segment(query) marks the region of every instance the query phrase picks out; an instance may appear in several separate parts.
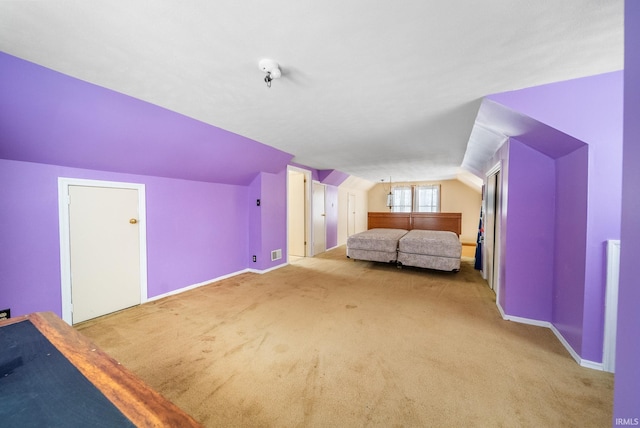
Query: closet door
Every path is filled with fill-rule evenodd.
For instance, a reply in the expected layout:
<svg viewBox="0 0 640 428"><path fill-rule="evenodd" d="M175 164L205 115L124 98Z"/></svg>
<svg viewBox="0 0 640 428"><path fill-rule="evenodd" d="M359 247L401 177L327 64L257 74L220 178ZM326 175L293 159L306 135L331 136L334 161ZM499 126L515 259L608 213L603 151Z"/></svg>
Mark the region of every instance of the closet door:
<svg viewBox="0 0 640 428"><path fill-rule="evenodd" d="M141 300L140 252L138 204L138 189L83 186L69 186L69 230L71 277L72 323L77 323L139 304Z"/></svg>

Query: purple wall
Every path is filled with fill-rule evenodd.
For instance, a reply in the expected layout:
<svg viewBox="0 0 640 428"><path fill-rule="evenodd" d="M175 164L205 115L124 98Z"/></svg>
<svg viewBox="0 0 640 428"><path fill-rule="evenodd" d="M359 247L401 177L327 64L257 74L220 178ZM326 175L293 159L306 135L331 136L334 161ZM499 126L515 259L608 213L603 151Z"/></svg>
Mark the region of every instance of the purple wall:
<svg viewBox="0 0 640 428"><path fill-rule="evenodd" d="M625 1L625 62L624 135L623 191L622 198L622 227L617 340L614 409L614 426L618 419L630 419L637 424L640 414L640 337L638 333L640 326L640 287L637 282L640 277L640 264L637 259L640 249L640 200L638 196L640 192L640 152L640 104L640 1Z"/></svg>
<svg viewBox="0 0 640 428"><path fill-rule="evenodd" d="M579 353L583 346L584 324L585 267L588 190L588 147L584 146L560 158L555 161L555 211L554 215L555 235L553 243L555 264L553 270L553 315L550 320L575 351Z"/></svg>
<svg viewBox="0 0 640 428"><path fill-rule="evenodd" d="M513 138L510 142L508 163L510 167L509 184L508 211L505 268L508 279L508 285L503 308L508 315L550 321L553 278L552 273L553 259L554 213L555 209L554 190L555 174L553 160Z"/></svg>
<svg viewBox="0 0 640 428"><path fill-rule="evenodd" d="M256 254L257 262L249 261L249 268L264 270L286 263L286 192L282 190L286 188L286 169L278 174L261 173L252 183L250 187L248 201L250 225L249 258ZM271 261L271 250L281 249L283 258L275 261ZM260 199L260 206L257 206L256 199Z"/></svg>
<svg viewBox="0 0 640 428"><path fill-rule="evenodd" d="M348 174L335 170L318 170L318 180L324 184L335 186L339 186L343 182L350 176Z"/></svg>
<svg viewBox="0 0 640 428"><path fill-rule="evenodd" d="M57 177L63 177L141 183L146 184L147 206L148 296L153 297L249 268L266 269L284 262L270 262L270 250L281 248L286 261L286 166L292 155L159 107L73 78L0 52L0 160L2 182L0 220L0 307L10 307L15 315L49 309L61 314L57 191ZM257 211L255 201L260 198L263 204ZM250 262L253 254L257 255L258 263Z"/></svg>
<svg viewBox="0 0 640 428"><path fill-rule="evenodd" d="M11 308L13 316L36 311L54 311L61 316L60 260L59 255L60 244L58 228L57 175L62 173L61 168L35 164L0 160L0 199L2 206L0 213L0 308Z"/></svg>
<svg viewBox="0 0 640 428"><path fill-rule="evenodd" d="M604 74L576 79L491 95L488 98L526 115L538 121L587 143L609 143L622 140L622 119L623 75L622 71Z"/></svg>
<svg viewBox="0 0 640 428"><path fill-rule="evenodd" d="M147 242L149 297L170 292L188 285L196 284L247 268L248 216L246 207L247 187L239 186L159 178L143 177L137 180L146 183L147 209Z"/></svg>
<svg viewBox="0 0 640 428"><path fill-rule="evenodd" d="M262 198L265 202L262 206L262 263L258 263L261 269L265 269L286 263L286 191L286 169L278 174L273 174L263 173L262 192ZM271 250L281 249L283 254L283 259L272 262L270 258Z"/></svg>
<svg viewBox="0 0 640 428"><path fill-rule="evenodd" d="M604 315L603 311L606 280L606 265L605 242L609 239L618 239L620 235L620 215L622 144L621 131L622 109L622 74L618 72L494 95L489 98L499 104L483 103L482 109L500 110L497 115L490 111L483 116L503 119L502 129L518 129L526 125L520 134L510 136L556 160L556 168L562 178L556 185L558 191L566 190L561 198L569 198L572 191L587 188L586 206L582 216L576 208L563 204L556 220L556 229L565 231L564 222L570 222L573 216L580 215L580 221L586 216L586 223L580 226L582 230L573 232L571 236L584 235L587 239L580 239L578 248L566 249L558 238L555 261L560 262L554 275L554 324L583 359L598 362L602 361ZM585 274L581 286L575 286L576 276L569 282L565 281L571 276L566 272L578 269ZM581 155L581 161L570 160L577 149ZM519 191L509 182L511 197ZM506 292L513 299L513 290L506 284ZM576 254L584 259L580 264L575 260ZM508 220L510 234L513 229L513 222ZM588 153L581 153L586 142ZM585 180L578 184L577 177L581 177ZM503 123L506 117L513 123ZM507 271L513 262L507 261ZM586 177L581 172L587 167ZM511 255L513 247L506 250ZM522 165L526 169L532 166Z"/></svg>
<svg viewBox="0 0 640 428"><path fill-rule="evenodd" d="M248 216L246 211L247 187L241 186L198 182L95 171L24 162L0 160L0 200L4 201L0 215L0 235L2 239L0 263L0 307L12 307L12 316L37 311L53 311L61 316L60 265L57 182L58 177L141 183L146 185L147 228L148 297L155 296L241 270L247 267Z"/></svg>
<svg viewBox="0 0 640 428"><path fill-rule="evenodd" d="M220 183L248 185L259 172L277 173L285 168L292 155L229 132L148 103L65 75L0 52L0 158L66 166L79 168Z"/></svg>
<svg viewBox="0 0 640 428"><path fill-rule="evenodd" d="M262 226L262 181L263 177L262 174L258 174L249 186L248 193L247 208L249 219L249 238L248 243L249 252L247 256L247 261L249 268L256 269L261 269L260 267L264 261L262 256L262 236L261 232ZM260 199L261 206L257 206L257 199ZM254 254L256 257L256 262L251 261Z"/></svg>
<svg viewBox="0 0 640 428"><path fill-rule="evenodd" d="M603 331L604 315L603 311L606 280L606 262L605 241L620 238L621 195L622 177L620 167L622 160L623 72L616 72L550 84L491 96L491 99L588 144L589 148L588 192L584 292L579 296L582 300L584 319L581 323L583 338L581 348L574 349L585 359L598 362L602 361ZM541 141L538 145L553 151L557 147ZM564 155L558 152L557 157Z"/></svg>
<svg viewBox="0 0 640 428"><path fill-rule="evenodd" d="M561 133L540 130L523 137L530 144L525 144L513 138L498 151L486 168L502 162L501 176L504 202L503 208L500 264L501 272L498 300L506 315L552 322L574 349L579 351L582 347L584 330L584 315L586 232L588 149L586 145L577 145L574 139ZM530 135L545 135L545 144L580 148L566 154L567 150L559 147L556 153L563 153L562 157L554 159L535 149L535 141L529 141Z"/></svg>

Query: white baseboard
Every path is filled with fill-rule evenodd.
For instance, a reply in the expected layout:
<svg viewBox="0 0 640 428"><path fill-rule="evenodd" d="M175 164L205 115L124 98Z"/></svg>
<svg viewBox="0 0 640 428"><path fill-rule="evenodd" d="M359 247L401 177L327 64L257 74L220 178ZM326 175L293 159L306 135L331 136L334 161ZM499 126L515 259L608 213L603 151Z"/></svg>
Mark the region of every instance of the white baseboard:
<svg viewBox="0 0 640 428"><path fill-rule="evenodd" d="M250 269L250 268L245 270L248 272L259 274L262 274L267 273L280 268L287 266L289 263L286 262L281 264L270 268L265 270Z"/></svg>
<svg viewBox="0 0 640 428"><path fill-rule="evenodd" d="M582 359L580 365L583 367L595 370L601 371L605 371L603 363L600 363L588 360Z"/></svg>
<svg viewBox="0 0 640 428"><path fill-rule="evenodd" d="M550 322L520 317L515 316L505 315L504 319L510 321L531 325L550 328L553 326Z"/></svg>
<svg viewBox="0 0 640 428"><path fill-rule="evenodd" d="M236 276L245 273L252 271L249 269L243 269L245 270L238 271L209 280L195 284L194 284L152 297L147 298L146 302L149 302L161 299L170 296L182 293L199 287L213 283Z"/></svg>
<svg viewBox="0 0 640 428"><path fill-rule="evenodd" d="M496 306L497 306L502 318L506 320L507 318L507 317L503 309L498 301L496 301Z"/></svg>
<svg viewBox="0 0 640 428"><path fill-rule="evenodd" d="M161 299L170 296L182 293L199 287L213 283L236 276L245 273L249 273L263 274L288 265L288 263L284 263L265 270L249 269L249 268L238 271L225 275L209 280L195 284L194 284L152 297L146 299L145 302L149 302Z"/></svg>
<svg viewBox="0 0 640 428"><path fill-rule="evenodd" d="M525 318L521 317L506 315L500 305L497 304L499 310L502 316L505 320L536 326L549 328L561 343L567 350L572 357L580 366L591 369L602 371L604 370L603 363L594 362L589 360L583 359L577 353L559 331L551 322Z"/></svg>

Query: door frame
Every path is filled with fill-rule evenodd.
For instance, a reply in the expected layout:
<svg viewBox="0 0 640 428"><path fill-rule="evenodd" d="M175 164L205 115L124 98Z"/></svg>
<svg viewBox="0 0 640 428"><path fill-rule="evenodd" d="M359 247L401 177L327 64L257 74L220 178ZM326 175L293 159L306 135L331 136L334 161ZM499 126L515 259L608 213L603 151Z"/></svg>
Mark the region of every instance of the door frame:
<svg viewBox="0 0 640 428"><path fill-rule="evenodd" d="M620 240L608 240L606 250L607 257L605 305L604 338L603 343L603 370L611 373L615 373L617 328L619 276L620 244Z"/></svg>
<svg viewBox="0 0 640 428"><path fill-rule="evenodd" d="M311 225L311 192L312 176L311 171L289 165L287 167L287 187L286 192L288 199L289 181L288 183L289 171L293 171L301 173L305 175L304 193L303 197L305 206L305 234L304 238L306 243L305 246L305 257L312 257ZM289 233L288 226L289 228L288 207L287 209L287 259L289 255L288 243ZM287 199L287 205L289 202Z"/></svg>
<svg viewBox="0 0 640 428"><path fill-rule="evenodd" d="M492 168L488 170L485 176L485 197L486 195L483 208L485 217L483 226L485 230L485 235L487 231L489 195L489 180L495 179L495 187L493 197L493 201L494 207L493 211L494 217L492 221L493 229L492 248L493 257L491 270L492 278L486 278L487 272L486 266L490 262L486 254L481 255L484 263L483 270L483 274L487 280L491 282L491 288L496 295L496 302L499 302L499 295L501 275L500 268L501 246L501 223L503 207L502 182L502 163L498 162ZM486 237L483 240L483 253L486 251Z"/></svg>
<svg viewBox="0 0 640 428"><path fill-rule="evenodd" d="M125 189L133 189L138 191L138 216L140 274L140 300L142 304L147 301L147 289L146 208L145 184L118 182L58 177L59 232L60 240L61 295L62 313L62 319L70 325L72 324L71 264L70 243L69 186L80 186Z"/></svg>

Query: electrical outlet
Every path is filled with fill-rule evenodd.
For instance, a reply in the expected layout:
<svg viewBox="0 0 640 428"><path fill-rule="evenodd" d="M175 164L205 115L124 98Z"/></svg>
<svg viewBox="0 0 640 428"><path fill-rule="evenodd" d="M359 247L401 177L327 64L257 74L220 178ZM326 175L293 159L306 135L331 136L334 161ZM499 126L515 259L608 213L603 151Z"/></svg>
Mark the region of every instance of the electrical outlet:
<svg viewBox="0 0 640 428"><path fill-rule="evenodd" d="M256 205L259 206L261 205L261 200L259 199L256 200Z"/></svg>
<svg viewBox="0 0 640 428"><path fill-rule="evenodd" d="M0 320L5 320L11 318L10 309L8 308L6 309L0 310Z"/></svg>
<svg viewBox="0 0 640 428"><path fill-rule="evenodd" d="M253 262L256 262L257 260L257 256L255 255L254 254L252 258Z"/></svg>

